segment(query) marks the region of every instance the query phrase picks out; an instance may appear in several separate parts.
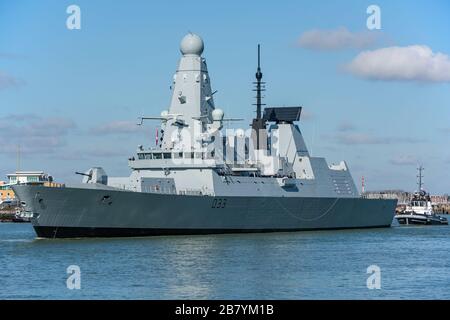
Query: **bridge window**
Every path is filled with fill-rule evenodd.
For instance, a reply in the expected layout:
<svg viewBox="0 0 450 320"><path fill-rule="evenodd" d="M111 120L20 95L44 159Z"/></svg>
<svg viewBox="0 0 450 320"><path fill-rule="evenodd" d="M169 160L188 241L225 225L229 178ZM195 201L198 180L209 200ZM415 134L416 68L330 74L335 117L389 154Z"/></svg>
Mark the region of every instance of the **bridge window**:
<svg viewBox="0 0 450 320"><path fill-rule="evenodd" d="M30 176L32 177L28 177L27 181L30 182L37 182L39 181L38 177L34 176Z"/></svg>
<svg viewBox="0 0 450 320"><path fill-rule="evenodd" d="M146 153L145 155L145 159L152 159L152 154L150 153Z"/></svg>
<svg viewBox="0 0 450 320"><path fill-rule="evenodd" d="M189 159L193 159L194 157L194 153L192 152L188 152L184 154L185 158Z"/></svg>
<svg viewBox="0 0 450 320"><path fill-rule="evenodd" d="M165 159L171 159L172 158L172 154L170 153L163 153L164 160Z"/></svg>
<svg viewBox="0 0 450 320"><path fill-rule="evenodd" d="M174 152L173 157L177 159L179 158L183 158L183 153L181 152L177 152L179 153L175 153Z"/></svg>
<svg viewBox="0 0 450 320"><path fill-rule="evenodd" d="M153 153L153 159L162 159L162 153Z"/></svg>

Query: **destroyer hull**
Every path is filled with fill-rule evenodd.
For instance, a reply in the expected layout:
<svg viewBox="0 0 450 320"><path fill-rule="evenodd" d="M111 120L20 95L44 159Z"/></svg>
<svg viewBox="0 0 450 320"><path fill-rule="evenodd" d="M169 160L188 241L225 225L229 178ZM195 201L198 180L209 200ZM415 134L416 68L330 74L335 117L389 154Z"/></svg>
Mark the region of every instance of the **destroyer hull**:
<svg viewBox="0 0 450 320"><path fill-rule="evenodd" d="M209 234L228 233L282 232L316 230L389 227L393 219L397 200L373 200L358 198L285 197L209 196L193 196L169 194L142 193L129 191L75 188L51 188L42 186L18 185L13 188L20 200L26 204L26 210L33 213L32 224L38 236L48 238L109 237Z"/></svg>

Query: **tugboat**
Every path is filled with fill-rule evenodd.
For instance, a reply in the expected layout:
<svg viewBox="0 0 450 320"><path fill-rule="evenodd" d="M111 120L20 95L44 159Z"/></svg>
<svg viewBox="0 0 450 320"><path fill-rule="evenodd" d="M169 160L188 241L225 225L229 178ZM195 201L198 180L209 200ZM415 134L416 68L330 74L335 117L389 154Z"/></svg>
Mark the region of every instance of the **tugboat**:
<svg viewBox="0 0 450 320"><path fill-rule="evenodd" d="M423 176L422 173L424 168L421 165L418 169L419 173L418 178L419 191L415 192L410 202L406 207L404 211L399 214L395 217L400 224L405 225L409 225L413 224L418 225L448 225L448 221L447 218L442 217L434 213L431 202L431 198L429 194L423 189L423 185L422 180Z"/></svg>
<svg viewBox="0 0 450 320"><path fill-rule="evenodd" d="M12 218L12 222L19 223L27 223L31 222L32 215L24 210L22 209L24 208L19 207L18 209L17 207L14 217Z"/></svg>

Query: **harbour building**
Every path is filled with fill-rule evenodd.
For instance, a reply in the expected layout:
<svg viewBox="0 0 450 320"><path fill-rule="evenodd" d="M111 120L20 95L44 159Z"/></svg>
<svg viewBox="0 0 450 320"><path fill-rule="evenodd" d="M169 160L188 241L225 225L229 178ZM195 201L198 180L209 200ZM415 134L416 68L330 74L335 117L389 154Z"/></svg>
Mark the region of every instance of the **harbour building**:
<svg viewBox="0 0 450 320"><path fill-rule="evenodd" d="M8 182L0 181L0 201L13 200L15 199L15 194L11 187L12 185L21 184L30 184L43 185L53 187L63 186L61 184L53 182L53 177L49 175L43 171L16 171L15 173L7 174Z"/></svg>

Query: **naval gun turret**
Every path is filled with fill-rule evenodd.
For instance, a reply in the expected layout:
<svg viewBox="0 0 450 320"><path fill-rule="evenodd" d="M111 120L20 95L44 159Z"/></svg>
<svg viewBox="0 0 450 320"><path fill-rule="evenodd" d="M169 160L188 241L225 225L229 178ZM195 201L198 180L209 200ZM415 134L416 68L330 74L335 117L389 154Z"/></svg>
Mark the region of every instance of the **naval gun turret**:
<svg viewBox="0 0 450 320"><path fill-rule="evenodd" d="M83 176L83 178L82 182L84 183L97 184L95 183L106 185L108 184L108 177L106 173L102 167L93 167L88 170L84 173L78 172L74 172L77 174Z"/></svg>

